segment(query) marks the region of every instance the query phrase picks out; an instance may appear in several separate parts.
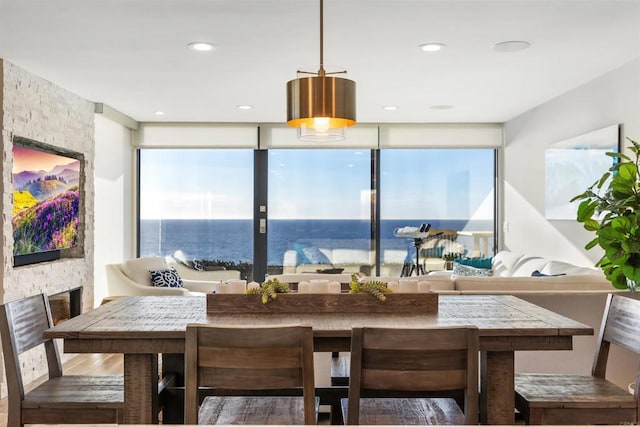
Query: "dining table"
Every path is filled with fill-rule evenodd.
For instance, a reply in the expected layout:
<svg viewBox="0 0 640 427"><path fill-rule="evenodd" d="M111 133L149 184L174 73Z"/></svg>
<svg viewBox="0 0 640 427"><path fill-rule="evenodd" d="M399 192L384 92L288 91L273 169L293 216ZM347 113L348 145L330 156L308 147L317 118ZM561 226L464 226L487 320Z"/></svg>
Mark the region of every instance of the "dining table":
<svg viewBox="0 0 640 427"><path fill-rule="evenodd" d="M187 324L196 323L223 326L268 326L297 324L312 325L315 352L349 351L352 327L430 328L442 326L473 325L479 328L480 372L481 395L480 402L480 419L483 424L501 424L510 425L515 423L514 360L516 351L549 350L572 350L573 336L594 335L591 327L511 295L439 295L437 313L361 313L345 312L323 313L207 313L205 296L138 296L122 297L54 326L43 334L47 338L63 339L64 353L122 353L124 357L124 424L148 424L157 422L158 398L158 355L183 355L185 350L185 333ZM169 357L162 359L162 371L181 370L182 366Z"/></svg>

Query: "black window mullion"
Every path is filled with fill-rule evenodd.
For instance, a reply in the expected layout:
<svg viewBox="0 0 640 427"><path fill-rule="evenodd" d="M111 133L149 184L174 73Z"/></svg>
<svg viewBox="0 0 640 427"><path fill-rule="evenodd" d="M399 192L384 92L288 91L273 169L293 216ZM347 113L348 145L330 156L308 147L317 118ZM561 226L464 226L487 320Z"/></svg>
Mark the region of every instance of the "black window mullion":
<svg viewBox="0 0 640 427"><path fill-rule="evenodd" d="M268 214L267 210L268 186L268 150L254 150L254 211L253 216L254 220L253 243L253 275L252 280L259 282L264 282L267 271L267 232ZM263 222L264 232L261 232L261 219Z"/></svg>
<svg viewBox="0 0 640 427"><path fill-rule="evenodd" d="M372 247L375 257L375 275L380 277L380 267L382 259L381 254L381 245L380 238L381 234L380 213L379 183L380 177L380 149L373 149L371 152L371 203L372 207L371 212L371 221L372 233L371 237Z"/></svg>

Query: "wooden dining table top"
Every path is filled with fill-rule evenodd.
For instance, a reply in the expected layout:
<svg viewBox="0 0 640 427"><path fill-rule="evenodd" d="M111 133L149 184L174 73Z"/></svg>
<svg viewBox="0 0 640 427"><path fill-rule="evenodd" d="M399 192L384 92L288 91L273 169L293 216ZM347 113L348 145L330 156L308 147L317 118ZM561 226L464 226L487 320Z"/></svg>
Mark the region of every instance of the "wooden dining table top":
<svg viewBox="0 0 640 427"><path fill-rule="evenodd" d="M222 326L242 326L298 324L312 325L315 338L330 337L349 337L352 328L357 326L413 328L464 325L476 325L479 329L481 340L489 340L493 337L543 337L585 335L593 335L591 327L513 296L507 295L439 295L438 313L426 314L378 313L297 313L273 314L206 314L205 296L148 296L122 297L60 324L45 332L45 337L72 339L133 339L138 338L183 339L187 323L204 323Z"/></svg>

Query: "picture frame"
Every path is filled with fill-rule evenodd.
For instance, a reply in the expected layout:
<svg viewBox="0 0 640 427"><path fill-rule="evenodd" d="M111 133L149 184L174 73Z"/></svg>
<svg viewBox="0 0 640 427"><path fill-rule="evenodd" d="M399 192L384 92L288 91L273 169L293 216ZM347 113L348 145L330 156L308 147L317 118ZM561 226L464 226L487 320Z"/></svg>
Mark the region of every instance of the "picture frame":
<svg viewBox="0 0 640 427"><path fill-rule="evenodd" d="M576 220L577 211L579 202L569 202L573 197L582 193L602 176L617 160L604 154L608 152L620 152L621 125L616 124L550 144L545 150L545 218L551 220Z"/></svg>

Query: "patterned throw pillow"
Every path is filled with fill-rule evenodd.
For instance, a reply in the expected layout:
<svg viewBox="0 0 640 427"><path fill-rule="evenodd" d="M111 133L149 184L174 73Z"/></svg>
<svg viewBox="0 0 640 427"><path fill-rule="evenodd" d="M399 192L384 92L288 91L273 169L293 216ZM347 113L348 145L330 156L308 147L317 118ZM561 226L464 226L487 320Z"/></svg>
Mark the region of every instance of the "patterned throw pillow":
<svg viewBox="0 0 640 427"><path fill-rule="evenodd" d="M168 269L158 270L150 270L151 280L154 287L160 287L183 288L183 281L174 267L169 267Z"/></svg>
<svg viewBox="0 0 640 427"><path fill-rule="evenodd" d="M474 276L492 276L494 272L490 269L480 268L464 265L459 263L454 263L452 277L455 276L465 277Z"/></svg>
<svg viewBox="0 0 640 427"><path fill-rule="evenodd" d="M198 271L204 271L205 269L203 263L200 261L194 260L193 263L193 268Z"/></svg>

